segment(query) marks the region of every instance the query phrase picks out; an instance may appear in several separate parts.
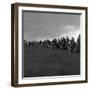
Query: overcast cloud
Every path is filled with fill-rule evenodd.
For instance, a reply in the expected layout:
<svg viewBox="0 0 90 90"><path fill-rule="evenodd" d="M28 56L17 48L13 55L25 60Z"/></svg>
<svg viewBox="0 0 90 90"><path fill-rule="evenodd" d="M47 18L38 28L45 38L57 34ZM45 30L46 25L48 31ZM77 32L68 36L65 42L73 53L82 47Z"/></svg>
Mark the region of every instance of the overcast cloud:
<svg viewBox="0 0 90 90"><path fill-rule="evenodd" d="M23 15L23 22L24 38L26 40L43 40L48 39L52 40L54 38L59 38L65 36L63 37L67 36L71 38L72 36L76 39L80 32L80 15L70 14L54 14L48 13L32 12L24 12Z"/></svg>

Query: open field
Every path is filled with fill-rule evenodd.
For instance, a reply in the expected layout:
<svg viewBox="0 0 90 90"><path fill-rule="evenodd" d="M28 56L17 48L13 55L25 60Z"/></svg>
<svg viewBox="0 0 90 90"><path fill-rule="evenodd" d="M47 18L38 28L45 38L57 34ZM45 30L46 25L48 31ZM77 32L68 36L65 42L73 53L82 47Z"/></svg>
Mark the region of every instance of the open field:
<svg viewBox="0 0 90 90"><path fill-rule="evenodd" d="M24 77L32 77L47 76L53 76L68 75L79 75L80 73L80 54L78 53L74 53L68 54L66 50L59 49L55 49L41 48L37 48L28 46L24 46Z"/></svg>

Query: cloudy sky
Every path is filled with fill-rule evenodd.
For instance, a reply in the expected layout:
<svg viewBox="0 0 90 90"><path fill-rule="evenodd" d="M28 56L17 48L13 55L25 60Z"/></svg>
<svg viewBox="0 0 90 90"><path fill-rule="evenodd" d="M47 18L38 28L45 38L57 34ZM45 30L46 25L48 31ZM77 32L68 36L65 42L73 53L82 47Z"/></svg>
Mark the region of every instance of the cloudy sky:
<svg viewBox="0 0 90 90"><path fill-rule="evenodd" d="M59 38L64 36L64 37L68 36L70 39L72 36L76 39L80 33L80 15L72 14L61 13L59 14L46 13L34 12L25 12L27 11L23 12L23 24L24 36L24 40L30 40L30 41L34 40L38 41L36 40L43 40L48 39L52 40L54 38Z"/></svg>

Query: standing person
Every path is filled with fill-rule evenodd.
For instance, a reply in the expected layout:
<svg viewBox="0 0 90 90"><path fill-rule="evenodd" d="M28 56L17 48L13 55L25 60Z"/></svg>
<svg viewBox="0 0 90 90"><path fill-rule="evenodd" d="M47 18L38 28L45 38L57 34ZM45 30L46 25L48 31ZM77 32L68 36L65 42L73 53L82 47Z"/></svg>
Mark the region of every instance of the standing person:
<svg viewBox="0 0 90 90"><path fill-rule="evenodd" d="M77 39L77 44L78 48L77 51L80 52L80 34Z"/></svg>
<svg viewBox="0 0 90 90"><path fill-rule="evenodd" d="M71 52L71 43L68 37L66 37L66 45L68 53L69 55Z"/></svg>
<svg viewBox="0 0 90 90"><path fill-rule="evenodd" d="M75 47L75 41L73 37L72 36L71 43L71 51L72 53Z"/></svg>

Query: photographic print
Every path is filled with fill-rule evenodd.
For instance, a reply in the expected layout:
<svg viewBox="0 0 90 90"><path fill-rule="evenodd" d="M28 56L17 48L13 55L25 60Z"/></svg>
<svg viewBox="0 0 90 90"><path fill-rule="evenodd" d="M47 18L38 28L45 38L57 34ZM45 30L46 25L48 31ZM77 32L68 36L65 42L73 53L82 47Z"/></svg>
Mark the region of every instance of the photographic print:
<svg viewBox="0 0 90 90"><path fill-rule="evenodd" d="M87 82L87 8L85 7L79 7L61 6L49 5L31 4L27 4L15 3L17 4L12 4L12 23L13 21L12 28L12 37L14 36L14 38L12 38L12 64L12 86L23 86L46 85L50 85L68 83L78 83ZM14 43L13 41L14 39L15 41Z"/></svg>
<svg viewBox="0 0 90 90"><path fill-rule="evenodd" d="M70 75L80 75L80 14L75 14L59 13L55 13L41 12L23 11L23 22L24 40L24 77L30 77L47 76Z"/></svg>

